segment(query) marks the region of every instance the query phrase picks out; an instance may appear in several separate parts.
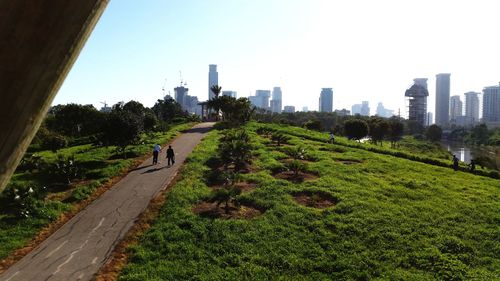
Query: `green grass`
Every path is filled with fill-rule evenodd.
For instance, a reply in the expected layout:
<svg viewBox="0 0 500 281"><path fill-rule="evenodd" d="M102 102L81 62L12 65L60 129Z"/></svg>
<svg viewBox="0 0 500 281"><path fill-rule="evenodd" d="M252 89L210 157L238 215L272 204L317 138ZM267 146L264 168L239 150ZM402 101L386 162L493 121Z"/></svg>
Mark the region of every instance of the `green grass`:
<svg viewBox="0 0 500 281"><path fill-rule="evenodd" d="M269 145L270 141L252 133L255 150L254 164L256 171L243 177L258 183L258 188L241 196L267 210L262 216L251 219L226 220L205 218L194 214L191 209L211 193L204 180L211 169L204 164L215 154L219 133L212 131L189 157L182 173L182 177L169 193L167 201L152 228L140 238L140 243L130 249L132 257L120 276L120 280L494 280L500 280L500 181L389 155L341 145L333 145L297 136L297 132L290 128L291 146L303 145L314 162L308 163L308 170L319 175L317 179L297 184L273 178L271 170L282 167L285 149ZM323 209L310 208L297 204L291 194L301 191L319 191L339 200L334 207ZM345 165L338 160L362 160L359 164ZM249 128L253 130L260 125L250 124ZM310 132L309 136L316 136L316 132Z"/></svg>
<svg viewBox="0 0 500 281"><path fill-rule="evenodd" d="M177 135L183 130L190 128L192 123L175 125L168 132L144 135L140 144L127 147L127 154L129 158L125 159L118 155L115 147L95 147L89 144L82 145L61 149L56 153L49 151L37 152L45 161L55 161L57 154L68 156L74 155L76 164L84 171L78 180L67 189L57 192L70 194L53 197L55 193L49 194L49 198L55 198L66 197L64 201L56 200L47 200L39 203L44 214L40 216L18 219L0 211L0 259L4 258L14 250L22 246L44 227L64 212L71 208L71 204L87 198L100 186L129 168L134 164L135 158L151 151L155 143L166 143ZM45 175L35 172L15 172L9 184L20 185L34 185L43 186L47 184Z"/></svg>

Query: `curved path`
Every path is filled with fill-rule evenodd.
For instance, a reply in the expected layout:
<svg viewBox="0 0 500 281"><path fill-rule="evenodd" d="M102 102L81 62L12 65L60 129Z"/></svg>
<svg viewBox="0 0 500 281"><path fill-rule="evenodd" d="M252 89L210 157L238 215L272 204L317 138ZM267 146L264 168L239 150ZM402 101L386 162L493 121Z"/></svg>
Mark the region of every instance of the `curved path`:
<svg viewBox="0 0 500 281"><path fill-rule="evenodd" d="M166 166L165 149L161 153L159 158L162 163L152 166L152 157L146 160L109 190L79 213L27 255L0 276L0 281L31 280L91 280L95 274L108 258L116 245L123 237L143 210L147 207L151 199L167 186L174 177L182 163L213 125L213 123L203 123L195 126L178 137L171 143L176 155L176 163L172 166Z"/></svg>

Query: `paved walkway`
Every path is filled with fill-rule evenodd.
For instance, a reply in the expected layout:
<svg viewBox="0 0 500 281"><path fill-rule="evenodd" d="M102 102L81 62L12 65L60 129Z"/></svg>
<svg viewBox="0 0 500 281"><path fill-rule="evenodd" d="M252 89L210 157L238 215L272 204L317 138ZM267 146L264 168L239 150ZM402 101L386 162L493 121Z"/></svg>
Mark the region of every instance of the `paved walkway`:
<svg viewBox="0 0 500 281"><path fill-rule="evenodd" d="M123 237L143 210L147 207L151 199L167 186L169 182L173 179L182 163L213 125L213 123L203 123L197 125L174 140L172 144L176 157L176 164L167 168L165 156L166 148L162 152L159 158L162 163L152 166L152 158L148 159L100 197L79 213L30 253L3 273L0 277L0 281L57 280L91 280L93 276L105 262L110 255L116 245Z"/></svg>

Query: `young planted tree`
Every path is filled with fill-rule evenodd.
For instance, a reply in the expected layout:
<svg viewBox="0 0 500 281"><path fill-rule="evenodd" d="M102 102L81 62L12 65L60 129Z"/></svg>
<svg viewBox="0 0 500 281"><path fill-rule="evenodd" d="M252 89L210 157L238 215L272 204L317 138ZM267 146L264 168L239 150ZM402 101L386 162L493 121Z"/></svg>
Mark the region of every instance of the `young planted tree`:
<svg viewBox="0 0 500 281"><path fill-rule="evenodd" d="M288 170L293 172L293 176L294 178L298 178L299 177L299 173L302 172L306 171L306 165L300 161L296 159L294 159L294 160L286 164L286 167Z"/></svg>
<svg viewBox="0 0 500 281"><path fill-rule="evenodd" d="M228 188L223 188L216 190L213 191L208 201L209 202L216 202L218 207L222 204L224 204L224 209L226 214L229 214L230 210L230 204L233 204L233 206L238 207L240 206L238 199L238 197L241 193L240 189L233 186Z"/></svg>
<svg viewBox="0 0 500 281"><path fill-rule="evenodd" d="M222 87L218 85L214 85L210 87L210 89L214 95L214 98L212 99L208 102L208 106L214 109L216 116L216 121L219 121L219 117L220 113L221 102L219 99L219 94L221 93Z"/></svg>
<svg viewBox="0 0 500 281"><path fill-rule="evenodd" d="M272 140L272 141L276 142L277 146L281 146L281 144L286 144L290 139L290 137L284 134L280 133L274 133L271 138Z"/></svg>

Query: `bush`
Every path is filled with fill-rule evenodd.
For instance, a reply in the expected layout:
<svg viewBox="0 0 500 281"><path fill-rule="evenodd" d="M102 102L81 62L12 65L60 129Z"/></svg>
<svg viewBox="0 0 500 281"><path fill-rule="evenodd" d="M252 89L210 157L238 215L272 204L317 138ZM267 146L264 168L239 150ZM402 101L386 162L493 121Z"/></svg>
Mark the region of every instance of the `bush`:
<svg viewBox="0 0 500 281"><path fill-rule="evenodd" d="M13 215L18 218L35 217L45 216L45 214L42 208L44 204L43 200L47 194L47 188L33 185L12 185L7 188L4 191L0 196L0 209L4 212Z"/></svg>
<svg viewBox="0 0 500 281"><path fill-rule="evenodd" d="M41 140L41 148L50 150L54 152L58 151L57 150L68 146L68 142L67 138L62 135L55 133L51 133L47 135L46 135L44 139Z"/></svg>

